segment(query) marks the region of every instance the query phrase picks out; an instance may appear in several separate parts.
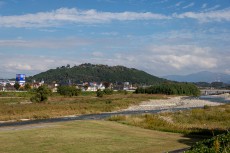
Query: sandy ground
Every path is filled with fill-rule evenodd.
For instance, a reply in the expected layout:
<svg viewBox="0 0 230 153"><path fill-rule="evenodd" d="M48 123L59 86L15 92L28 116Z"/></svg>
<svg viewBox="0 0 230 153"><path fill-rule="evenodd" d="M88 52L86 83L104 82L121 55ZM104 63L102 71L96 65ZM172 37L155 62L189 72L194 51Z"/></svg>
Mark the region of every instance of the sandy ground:
<svg viewBox="0 0 230 153"><path fill-rule="evenodd" d="M229 94L225 94L223 95L213 96L197 98L198 97L186 97L182 96L178 97L172 97L167 99L161 100L153 100L145 101L138 105L134 106L131 106L128 108L121 111L128 111L147 110L158 110L162 109L179 108L187 108L200 107L204 107L205 105L212 106L222 105L226 103L230 103L230 96Z"/></svg>

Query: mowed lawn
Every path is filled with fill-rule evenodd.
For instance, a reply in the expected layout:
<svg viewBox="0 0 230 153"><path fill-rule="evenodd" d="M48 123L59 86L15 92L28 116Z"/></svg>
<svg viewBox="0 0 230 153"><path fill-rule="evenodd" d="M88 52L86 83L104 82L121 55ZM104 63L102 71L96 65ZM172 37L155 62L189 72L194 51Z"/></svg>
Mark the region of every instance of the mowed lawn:
<svg viewBox="0 0 230 153"><path fill-rule="evenodd" d="M112 152L121 153L136 153L134 152L140 153L165 152L177 149L188 147L188 143L187 142L191 143L198 140L191 140L185 137L181 134L162 132L151 130L120 124L115 122L107 121L71 121L71 122L30 125L20 127L0 128L0 152L3 153L50 153L74 153L78 152L83 153L101 153L103 152L108 153Z"/></svg>

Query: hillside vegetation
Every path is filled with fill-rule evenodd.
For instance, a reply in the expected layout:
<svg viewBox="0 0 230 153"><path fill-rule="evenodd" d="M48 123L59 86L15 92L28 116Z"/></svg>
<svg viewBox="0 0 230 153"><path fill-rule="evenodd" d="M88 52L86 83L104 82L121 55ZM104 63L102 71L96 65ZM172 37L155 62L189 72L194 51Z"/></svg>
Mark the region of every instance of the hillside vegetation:
<svg viewBox="0 0 230 153"><path fill-rule="evenodd" d="M66 83L70 79L72 83L89 82L101 82L103 81L115 83L124 82L129 82L139 84L147 84L151 85L166 81L166 80L149 74L143 71L138 70L133 68L129 68L122 66L116 66L100 65L86 64L82 64L82 65L70 67L70 65L59 67L55 69L51 69L47 71L33 76L26 79L29 81L29 82L33 80L39 81L43 80L47 83L53 83L51 82L55 81L58 83Z"/></svg>

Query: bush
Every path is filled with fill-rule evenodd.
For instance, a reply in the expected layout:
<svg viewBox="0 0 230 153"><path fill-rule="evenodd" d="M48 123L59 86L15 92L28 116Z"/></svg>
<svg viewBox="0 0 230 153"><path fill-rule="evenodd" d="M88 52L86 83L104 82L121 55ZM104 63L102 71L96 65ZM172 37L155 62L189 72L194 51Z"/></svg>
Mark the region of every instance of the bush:
<svg viewBox="0 0 230 153"><path fill-rule="evenodd" d="M19 91L20 85L17 81L14 85L14 87L17 91L18 89Z"/></svg>
<svg viewBox="0 0 230 153"><path fill-rule="evenodd" d="M113 90L111 89L106 88L106 89L103 90L103 91L105 95L109 95L113 94Z"/></svg>
<svg viewBox="0 0 230 153"><path fill-rule="evenodd" d="M38 89L36 89L36 93L35 96L34 96L29 99L33 102L40 102L38 103L43 102L44 102L48 100L48 96L51 95L51 91L52 93L51 89L50 89L45 85L41 85L43 86L38 87Z"/></svg>
<svg viewBox="0 0 230 153"><path fill-rule="evenodd" d="M117 93L127 95L128 93L128 91L126 90L118 90Z"/></svg>
<svg viewBox="0 0 230 153"><path fill-rule="evenodd" d="M185 153L219 153L230 152L230 132L226 133L228 134L223 134L215 136L210 139L204 140L200 142L198 142L188 151Z"/></svg>
<svg viewBox="0 0 230 153"><path fill-rule="evenodd" d="M81 93L81 89L76 89L76 87L72 86L59 86L57 90L57 91L60 95L69 96L69 97L73 96L77 96Z"/></svg>
<svg viewBox="0 0 230 153"><path fill-rule="evenodd" d="M102 89L98 89L96 93L97 95L97 97L103 97L104 93L103 91L100 90Z"/></svg>
<svg viewBox="0 0 230 153"><path fill-rule="evenodd" d="M24 87L24 89L28 91L28 90L32 89L31 88L30 84L26 83Z"/></svg>

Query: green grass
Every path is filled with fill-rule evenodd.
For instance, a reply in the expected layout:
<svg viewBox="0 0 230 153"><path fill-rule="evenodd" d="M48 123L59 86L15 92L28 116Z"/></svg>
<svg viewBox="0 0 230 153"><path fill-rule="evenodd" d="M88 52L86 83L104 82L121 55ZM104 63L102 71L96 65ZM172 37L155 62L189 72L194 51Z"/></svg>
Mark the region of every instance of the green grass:
<svg viewBox="0 0 230 153"><path fill-rule="evenodd" d="M114 116L108 119L108 120L112 121L116 121L121 123L140 127L148 129L164 131L179 133L181 133L191 135L205 135L210 136L218 134L225 132L230 129L230 104L226 105L204 108L206 109L195 109L187 111L181 111L173 113L148 114L144 115L122 116Z"/></svg>
<svg viewBox="0 0 230 153"><path fill-rule="evenodd" d="M7 153L23 153L28 152L39 153L44 152L55 153L59 152L66 153L79 153L83 152L92 153L106 153L110 152L119 153L141 153L164 152L182 148L190 146L195 141L185 137L181 134L162 132L144 129L136 127L119 124L115 122L101 121L73 121L75 122L70 122L54 124L43 124L44 127L40 128L36 128L36 126L40 126L42 125L37 125L32 128L31 125L29 126L9 128L0 128L0 152Z"/></svg>
<svg viewBox="0 0 230 153"><path fill-rule="evenodd" d="M74 97L65 97L58 95L52 95L46 103L24 103L29 101L29 97L24 97L20 98L16 97L12 97L8 98L4 97L0 97L0 121L7 120L18 120L26 118L27 119L38 119L56 117L61 116L72 115L85 114L105 112L109 112L121 109L127 108L128 106L137 104L145 100L154 99L165 98L161 95L142 95L130 94L124 95L126 94L120 94L106 95L101 98L96 97L96 93L95 95L86 95Z"/></svg>
<svg viewBox="0 0 230 153"><path fill-rule="evenodd" d="M31 92L19 92L21 91L17 92L4 92L0 91L0 97L30 97L35 93Z"/></svg>

